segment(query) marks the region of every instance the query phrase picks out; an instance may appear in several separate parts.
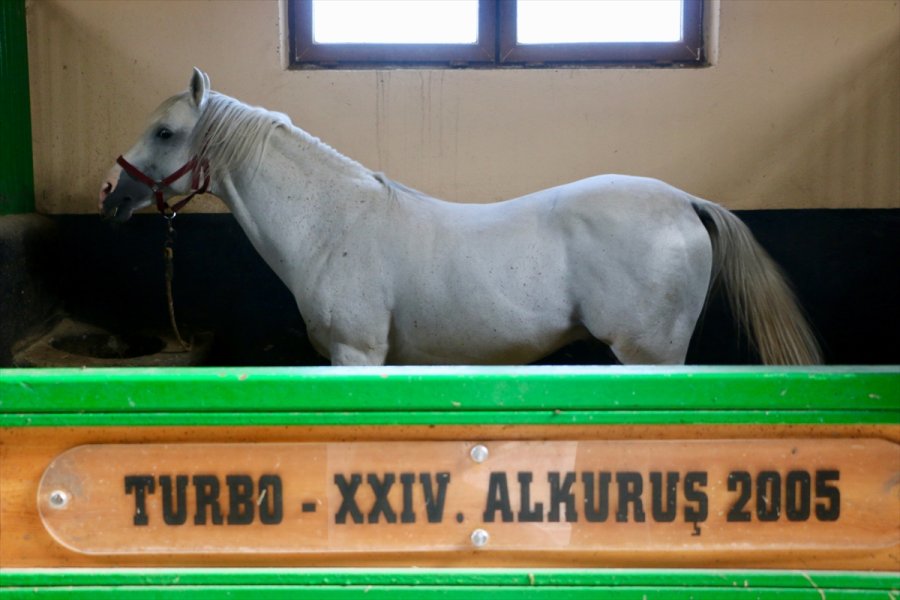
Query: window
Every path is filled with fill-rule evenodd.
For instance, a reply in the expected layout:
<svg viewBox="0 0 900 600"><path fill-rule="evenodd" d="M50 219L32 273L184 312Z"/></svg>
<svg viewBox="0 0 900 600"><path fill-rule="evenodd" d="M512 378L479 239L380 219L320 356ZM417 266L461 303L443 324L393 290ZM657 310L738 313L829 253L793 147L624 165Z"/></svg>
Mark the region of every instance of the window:
<svg viewBox="0 0 900 600"><path fill-rule="evenodd" d="M565 65L704 65L701 0L288 0L291 65L297 68L368 68L384 66L467 67L551 67Z"/></svg>

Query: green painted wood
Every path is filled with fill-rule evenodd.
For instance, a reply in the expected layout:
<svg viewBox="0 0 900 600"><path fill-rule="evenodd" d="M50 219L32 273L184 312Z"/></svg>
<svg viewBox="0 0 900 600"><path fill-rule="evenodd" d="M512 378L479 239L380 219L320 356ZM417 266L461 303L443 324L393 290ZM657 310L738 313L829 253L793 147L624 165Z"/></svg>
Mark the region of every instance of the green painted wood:
<svg viewBox="0 0 900 600"><path fill-rule="evenodd" d="M690 368L562 367L439 367L431 368L224 368L120 369L0 369L0 414L74 413L374 413L441 413L448 414L504 412L541 413L540 422L578 413L684 412L688 423L705 413L742 413L750 419L765 418L767 413L845 414L850 418L862 412L877 415L878 422L900 422L900 367L845 369Z"/></svg>
<svg viewBox="0 0 900 600"><path fill-rule="evenodd" d="M422 584L451 587L466 586L519 587L577 587L581 586L634 587L738 588L900 590L900 574L883 572L755 570L685 569L490 569L456 568L445 569L363 568L330 569L274 568L195 568L154 569L148 568L104 569L79 568L75 569L0 569L0 585L7 587L32 587L131 586L144 585L153 586L262 585L333 586L409 586Z"/></svg>
<svg viewBox="0 0 900 600"><path fill-rule="evenodd" d="M10 600L22 598L63 598L75 600L94 600L98 598L122 598L139 599L164 597L202 600L227 597L234 600L283 599L306 598L343 599L347 598L386 599L411 599L434 598L468 600L483 597L514 600L525 599L555 599L676 600L717 600L725 597L729 598L763 600L820 600L824 597L834 600L861 600L890 598L885 592L868 590L806 590L784 589L755 590L749 589L724 590L655 588L608 588L598 587L576 588L500 588L484 587L436 588L428 586L395 588L391 587L373 587L357 588L323 586L312 588L300 586L266 587L251 586L234 588L215 586L200 588L187 588L176 586L165 588L140 587L136 588L82 588L71 590L48 588L0 590L0 596Z"/></svg>
<svg viewBox="0 0 900 600"><path fill-rule="evenodd" d="M32 212L34 208L34 189L27 47L25 0L0 0L0 141L0 215Z"/></svg>
<svg viewBox="0 0 900 600"><path fill-rule="evenodd" d="M34 413L0 414L0 427L151 426L277 426L281 425L310 426L369 425L374 426L407 425L457 425L675 425L682 424L705 425L789 425L896 424L898 420L895 414L881 411L685 411L510 411L432 412L411 411L407 412L304 412L162 413L119 412L111 413Z"/></svg>
<svg viewBox="0 0 900 600"><path fill-rule="evenodd" d="M864 598L884 598L900 592L900 575L887 573L707 570L485 569L129 569L122 570L103 569L37 569L0 572L0 595L10 598L39 596L77 598L118 597L125 593L135 597L153 597L163 594L169 597L211 598L227 594L231 598L280 598L305 593L318 597L415 598L425 597L464 598L491 596L501 598L670 598L674 599L751 598L777 599Z"/></svg>

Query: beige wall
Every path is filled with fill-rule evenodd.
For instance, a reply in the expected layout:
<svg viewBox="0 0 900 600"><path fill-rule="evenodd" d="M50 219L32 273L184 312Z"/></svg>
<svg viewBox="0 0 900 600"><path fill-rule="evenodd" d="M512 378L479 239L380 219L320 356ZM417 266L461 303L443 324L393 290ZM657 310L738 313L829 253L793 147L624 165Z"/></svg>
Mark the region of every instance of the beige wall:
<svg viewBox="0 0 900 600"><path fill-rule="evenodd" d="M733 208L900 207L900 7L896 1L722 0L718 64L706 69L685 69L285 71L282 66L280 34L281 5L275 0L31 0L27 5L37 209L49 213L94 212L99 181L116 156L133 142L151 110L165 97L184 88L194 64L209 72L215 90L289 114L294 122L365 165L439 197L461 201L493 201L602 172L619 172L657 177ZM201 210L222 210L216 201L202 203Z"/></svg>

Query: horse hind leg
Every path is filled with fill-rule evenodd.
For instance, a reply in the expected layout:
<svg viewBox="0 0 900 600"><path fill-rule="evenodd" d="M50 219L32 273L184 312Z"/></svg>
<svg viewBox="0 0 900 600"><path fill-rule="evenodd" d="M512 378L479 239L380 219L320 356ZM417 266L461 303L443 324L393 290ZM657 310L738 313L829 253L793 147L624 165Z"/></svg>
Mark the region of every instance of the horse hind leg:
<svg viewBox="0 0 900 600"><path fill-rule="evenodd" d="M641 364L678 365L685 363L692 336L705 304L711 264L711 245L704 239L685 253L680 253L673 259L665 259L666 268L655 270L663 275L652 278L653 284L639 283L632 286L629 292L621 288L618 293L623 297L633 299L629 302L619 302L614 310L610 310L609 296L588 311L582 310L582 323L594 337L608 344L618 360L624 365Z"/></svg>
<svg viewBox="0 0 900 600"><path fill-rule="evenodd" d="M651 328L639 333L620 335L609 345L618 360L624 365L654 364L659 365L681 365L685 362L696 318L693 323L675 323L671 327L661 328Z"/></svg>
<svg viewBox="0 0 900 600"><path fill-rule="evenodd" d="M618 295L632 300L628 302L617 302L617 306L611 310L610 296L592 302L591 310L582 310L581 321L591 335L607 344L620 362L625 365L649 364L664 365L680 365L685 363L692 336L705 304L710 272L711 252L709 243L704 240L693 252L682 256L680 261L670 263L670 267L663 270L668 274L655 278L653 285L635 284L629 291L619 288Z"/></svg>

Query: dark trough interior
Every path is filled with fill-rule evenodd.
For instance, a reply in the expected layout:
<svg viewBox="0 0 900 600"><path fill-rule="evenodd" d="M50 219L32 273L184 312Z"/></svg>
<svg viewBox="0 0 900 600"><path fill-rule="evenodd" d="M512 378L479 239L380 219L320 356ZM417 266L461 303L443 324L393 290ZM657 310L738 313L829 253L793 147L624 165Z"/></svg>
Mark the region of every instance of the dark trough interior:
<svg viewBox="0 0 900 600"><path fill-rule="evenodd" d="M21 215L0 217L0 307L0 366L12 366L13 347L42 334L63 314L127 337L146 330L169 331L162 252L165 230L161 217L145 213L120 226L105 222L92 215ZM828 364L900 364L900 275L900 210L841 210L766 210L737 212L791 279L821 341ZM175 304L180 325L188 332L212 331L215 335L206 363L212 365L315 365L328 364L309 346L301 317L290 293L256 253L230 214L181 215L176 219ZM691 364L755 364L758 359L734 329L725 303L715 296L696 332L688 359ZM552 364L610 364L614 360L602 344L581 343L567 348L541 362Z"/></svg>
<svg viewBox="0 0 900 600"><path fill-rule="evenodd" d="M79 356L92 357L103 359L114 359L133 358L144 355L160 352L164 347L164 343L160 338L138 333L112 334L93 333L84 333L76 335L54 338L51 342L52 347L63 352Z"/></svg>

